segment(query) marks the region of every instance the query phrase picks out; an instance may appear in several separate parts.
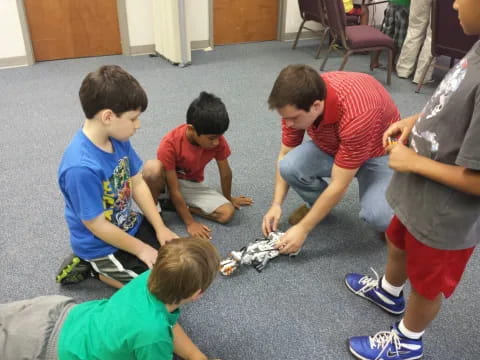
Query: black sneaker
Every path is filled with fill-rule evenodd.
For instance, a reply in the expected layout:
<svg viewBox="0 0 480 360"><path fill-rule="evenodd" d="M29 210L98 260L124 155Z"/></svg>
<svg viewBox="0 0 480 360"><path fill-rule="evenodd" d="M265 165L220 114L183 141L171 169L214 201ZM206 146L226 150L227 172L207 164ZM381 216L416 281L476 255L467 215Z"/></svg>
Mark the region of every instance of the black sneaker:
<svg viewBox="0 0 480 360"><path fill-rule="evenodd" d="M74 254L70 254L63 262L57 274L56 278L56 282L63 285L67 284L71 284L78 283L92 276L92 268L89 262L81 259Z"/></svg>

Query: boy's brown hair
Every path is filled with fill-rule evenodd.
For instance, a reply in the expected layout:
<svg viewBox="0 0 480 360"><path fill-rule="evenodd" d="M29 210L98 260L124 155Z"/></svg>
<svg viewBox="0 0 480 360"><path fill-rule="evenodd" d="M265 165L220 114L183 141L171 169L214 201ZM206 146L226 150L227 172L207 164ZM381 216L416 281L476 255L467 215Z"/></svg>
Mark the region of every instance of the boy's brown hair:
<svg viewBox="0 0 480 360"><path fill-rule="evenodd" d="M312 105L316 100L324 100L326 96L326 88L324 82L316 70L309 66L301 65L290 65L283 69L278 76L271 91L268 101L270 110L283 108L284 106L293 105L302 110L309 112Z"/></svg>
<svg viewBox="0 0 480 360"><path fill-rule="evenodd" d="M112 110L117 116L121 116L123 112L139 110L142 112L146 110L148 103L147 95L144 90L135 78L119 66L115 65L105 65L87 75L82 82L79 92L80 99L82 107L87 119L91 119L100 111L106 109Z"/></svg>
<svg viewBox="0 0 480 360"><path fill-rule="evenodd" d="M152 270L148 280L148 289L154 296L166 304L177 304L193 295L197 290L205 291L213 281L219 269L220 258L217 250L210 240L193 237L185 238L175 239L162 246L159 250L156 262Z"/></svg>

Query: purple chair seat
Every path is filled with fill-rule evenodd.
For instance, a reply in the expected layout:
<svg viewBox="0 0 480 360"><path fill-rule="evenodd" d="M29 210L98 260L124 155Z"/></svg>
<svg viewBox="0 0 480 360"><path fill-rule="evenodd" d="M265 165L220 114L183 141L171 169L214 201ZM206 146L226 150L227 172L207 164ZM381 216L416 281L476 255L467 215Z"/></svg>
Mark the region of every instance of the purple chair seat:
<svg viewBox="0 0 480 360"><path fill-rule="evenodd" d="M327 11L327 17L330 28L330 32L332 39L328 50L320 68L323 72L326 63L330 54L335 48L337 43L340 41L345 51L339 70L343 70L348 60L349 56L355 53L367 51L377 51L386 50L388 55L387 72L387 84L391 83L391 74L393 66L393 52L394 44L393 40L378 30L367 25L347 26L347 20L343 0L323 0Z"/></svg>
<svg viewBox="0 0 480 360"><path fill-rule="evenodd" d="M394 41L388 36L384 34L379 30L367 25L359 25L355 26L347 26L345 29L346 36L348 44L351 49L369 48L378 47L387 47L393 49L394 47Z"/></svg>

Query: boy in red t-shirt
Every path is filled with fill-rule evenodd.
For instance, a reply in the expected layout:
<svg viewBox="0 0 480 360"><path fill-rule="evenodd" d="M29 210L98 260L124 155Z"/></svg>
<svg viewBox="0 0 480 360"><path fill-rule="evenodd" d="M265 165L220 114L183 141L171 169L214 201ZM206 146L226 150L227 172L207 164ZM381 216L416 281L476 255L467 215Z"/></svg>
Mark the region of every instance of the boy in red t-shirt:
<svg viewBox="0 0 480 360"><path fill-rule="evenodd" d="M229 147L223 135L229 127L229 119L227 111L221 99L209 93L203 92L190 104L187 114L187 123L179 126L166 134L161 141L157 151L157 160L148 160L144 167L143 175L152 192L153 198L157 199L167 186L170 198L176 210L186 225L189 235L210 238L211 230L208 226L194 220L192 213L220 223L228 223L233 216L236 208L254 203L251 198L243 196L231 197L232 172L227 159L231 152ZM223 195L204 184L204 168L213 158L217 161Z"/></svg>

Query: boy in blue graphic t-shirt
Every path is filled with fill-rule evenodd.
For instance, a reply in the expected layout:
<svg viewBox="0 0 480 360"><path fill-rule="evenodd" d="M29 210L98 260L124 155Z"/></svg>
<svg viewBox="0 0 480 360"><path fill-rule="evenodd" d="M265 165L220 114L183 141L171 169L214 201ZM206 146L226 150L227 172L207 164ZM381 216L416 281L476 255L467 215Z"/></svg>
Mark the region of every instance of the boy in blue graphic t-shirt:
<svg viewBox="0 0 480 360"><path fill-rule="evenodd" d="M91 270L98 275L99 279L114 287L121 287L139 274L152 267L156 260L158 248L177 236L165 226L158 212L149 189L141 175L142 162L128 140L140 126L139 116L146 109L148 102L146 93L135 78L118 66L104 66L86 76L79 91L80 99L86 118L84 125L76 134L65 151L58 172L58 181L65 200L65 216L70 233L70 240L74 255L65 260L57 277L57 282L64 283L78 282ZM132 198L144 214L132 210Z"/></svg>

